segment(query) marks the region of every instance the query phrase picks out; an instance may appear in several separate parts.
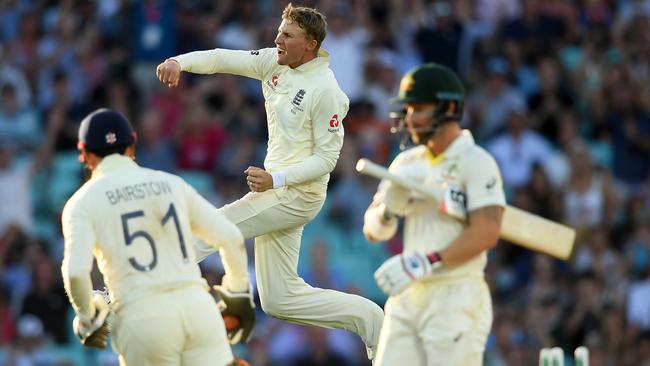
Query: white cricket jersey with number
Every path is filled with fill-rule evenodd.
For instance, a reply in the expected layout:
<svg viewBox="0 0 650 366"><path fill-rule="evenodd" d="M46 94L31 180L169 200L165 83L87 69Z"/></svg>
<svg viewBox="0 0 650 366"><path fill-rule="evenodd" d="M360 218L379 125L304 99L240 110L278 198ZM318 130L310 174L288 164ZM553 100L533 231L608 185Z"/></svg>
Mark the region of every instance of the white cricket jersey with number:
<svg viewBox="0 0 650 366"><path fill-rule="evenodd" d="M452 185L462 189L466 195L467 213L488 205L505 206L505 199L500 172L494 158L482 148L476 145L470 131L464 130L441 155L434 157L426 146L420 145L403 152L396 157L389 168L391 172L406 176L419 182L424 186L439 187L443 184ZM431 202L412 192L412 201L405 215L404 240L404 251L440 251L447 247L463 230L463 224L439 211L439 207L433 207ZM487 258L484 252L464 264L451 269L443 267L434 278L465 277L470 276L483 277ZM381 182L375 200L383 201L386 193L387 182Z"/></svg>
<svg viewBox="0 0 650 366"><path fill-rule="evenodd" d="M329 68L329 54L323 49L319 50L318 57L294 69L288 66L276 64L277 48L268 48L254 51L240 51L220 49L194 52L174 57L181 66L181 70L202 74L226 73L250 77L261 81L266 110L269 136L266 158L264 164L269 173L284 172L286 179L286 184L307 191L324 194L330 174L336 164L342 146L344 133L342 122L349 109L349 101L346 95L341 91L333 73Z"/></svg>
<svg viewBox="0 0 650 366"><path fill-rule="evenodd" d="M238 229L182 179L172 174L140 167L131 159L122 155L114 154L104 158L91 177L66 203L62 216L62 220L65 248L62 269L65 286L75 309L87 315L92 315L94 311L90 301L90 273L94 254L110 293L113 306L117 309L128 303L155 293L196 285L207 287L206 282L201 276L191 239L193 233L207 243L221 249L231 286L246 290L248 283L246 256L242 235Z"/></svg>

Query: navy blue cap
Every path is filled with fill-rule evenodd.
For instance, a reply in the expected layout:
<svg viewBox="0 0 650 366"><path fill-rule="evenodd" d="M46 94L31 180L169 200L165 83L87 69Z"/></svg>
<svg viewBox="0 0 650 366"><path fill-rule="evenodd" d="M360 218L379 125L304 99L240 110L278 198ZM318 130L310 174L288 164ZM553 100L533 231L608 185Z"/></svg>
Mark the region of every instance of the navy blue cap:
<svg viewBox="0 0 650 366"><path fill-rule="evenodd" d="M136 138L136 134L128 120L120 113L110 109L103 108L95 111L86 116L81 122L78 135L79 139L78 146L78 150L85 149L90 151L118 146L127 146L135 142Z"/></svg>

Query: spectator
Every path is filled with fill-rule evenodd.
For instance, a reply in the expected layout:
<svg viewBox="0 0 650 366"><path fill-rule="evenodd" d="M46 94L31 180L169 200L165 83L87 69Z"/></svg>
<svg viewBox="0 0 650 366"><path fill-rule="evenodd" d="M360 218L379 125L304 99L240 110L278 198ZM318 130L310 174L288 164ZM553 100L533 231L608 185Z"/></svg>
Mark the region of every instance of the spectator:
<svg viewBox="0 0 650 366"><path fill-rule="evenodd" d="M609 178L606 173L599 170L593 163L591 157L584 144L574 144L570 153L571 173L564 197L565 218L568 223L576 228L583 229L594 228L599 225L611 223L614 207L614 192Z"/></svg>
<svg viewBox="0 0 650 366"><path fill-rule="evenodd" d="M460 47L463 36L464 28L457 18L451 1L438 1L432 3L426 11L430 15L433 20L433 24L422 23L414 36L414 40L423 62L435 62L446 66L457 72L459 69L459 59Z"/></svg>
<svg viewBox="0 0 650 366"><path fill-rule="evenodd" d="M627 299L627 313L626 315L630 325L637 327L642 330L646 330L650 329L650 271L648 271L645 278L635 282L630 287Z"/></svg>
<svg viewBox="0 0 650 366"><path fill-rule="evenodd" d="M188 108L189 110L181 124L177 132L178 136L178 168L185 170L198 170L208 172L212 171L215 167L215 162L219 160L219 154L222 150L228 137L226 132L219 121L214 121L209 114L204 102L201 100L195 102Z"/></svg>
<svg viewBox="0 0 650 366"><path fill-rule="evenodd" d="M142 89L144 95L148 95L157 87L157 81L155 77L155 67L159 61L172 56L176 50L176 20L174 4L171 0L143 0L129 3L129 25L131 45L131 55L134 66L132 70L131 77Z"/></svg>
<svg viewBox="0 0 650 366"><path fill-rule="evenodd" d="M335 74L342 90L347 95L351 102L355 102L361 97L364 84L363 77L363 70L366 55L363 50L367 42L369 36L363 22L355 21L353 9L349 8L347 2L339 1L328 15L328 33L323 43L322 47L329 51L331 55L330 67Z"/></svg>
<svg viewBox="0 0 650 366"><path fill-rule="evenodd" d="M51 260L46 253L39 251L34 260L32 270L32 276L33 282L32 289L25 297L23 301L21 314L31 314L37 317L40 321L46 334L57 343L64 344L68 341L69 327L67 316L69 309L67 299L62 284L59 280L59 269L55 267Z"/></svg>
<svg viewBox="0 0 650 366"><path fill-rule="evenodd" d="M137 157L138 163L143 167L170 172L176 171L176 157L170 141L163 136L162 127L162 114L154 109L146 113L140 123L138 134Z"/></svg>
<svg viewBox="0 0 650 366"><path fill-rule="evenodd" d="M485 141L503 129L509 116L514 112L524 113L526 110L524 95L510 84L508 77L510 71L508 62L503 57L494 57L487 60L486 65L487 79L484 85L469 94L468 104L470 123L470 127L479 141Z"/></svg>
<svg viewBox="0 0 650 366"><path fill-rule="evenodd" d="M19 150L28 149L34 149L40 143L42 138L41 127L39 124L39 116L36 110L28 106L20 106L14 85L7 83L0 86L0 133L5 139L10 140Z"/></svg>
<svg viewBox="0 0 650 366"><path fill-rule="evenodd" d="M639 86L622 76L622 79L611 86L610 100L611 104L611 112L607 120L607 126L611 135L614 155L613 174L616 179L627 186L628 191L639 187L649 176L650 168L650 114L639 105L638 97L641 96Z"/></svg>
<svg viewBox="0 0 650 366"><path fill-rule="evenodd" d="M513 188L525 186L531 180L534 164L541 164L543 167L552 153L551 144L536 132L528 127L527 121L527 117L524 111L518 110L512 110L507 118L507 122L506 131L498 135L487 144L487 148L494 156L500 167L506 186Z"/></svg>
<svg viewBox="0 0 650 366"><path fill-rule="evenodd" d="M16 225L23 230L30 232L33 228L31 193L30 189L31 175L33 171L31 164L18 162L16 158L16 147L10 141L2 140L0 143L0 200L3 202L11 202L11 205L6 204L0 205L0 233L4 233L10 225Z"/></svg>
<svg viewBox="0 0 650 366"><path fill-rule="evenodd" d="M16 334L16 329L15 320L11 311L11 305L9 301L8 293L4 285L0 285L0 347L5 347L15 340Z"/></svg>
<svg viewBox="0 0 650 366"><path fill-rule="evenodd" d="M17 67L10 62L10 58L8 54L5 54L9 51L2 45L0 45L0 85L4 85L8 84L14 86L18 109L28 107L32 102L32 91L25 74L21 68Z"/></svg>
<svg viewBox="0 0 650 366"><path fill-rule="evenodd" d="M54 365L56 361L56 357L51 349L47 349L48 340L44 332L42 324L38 318L32 315L24 315L18 321L18 338L15 344L7 350L6 365Z"/></svg>

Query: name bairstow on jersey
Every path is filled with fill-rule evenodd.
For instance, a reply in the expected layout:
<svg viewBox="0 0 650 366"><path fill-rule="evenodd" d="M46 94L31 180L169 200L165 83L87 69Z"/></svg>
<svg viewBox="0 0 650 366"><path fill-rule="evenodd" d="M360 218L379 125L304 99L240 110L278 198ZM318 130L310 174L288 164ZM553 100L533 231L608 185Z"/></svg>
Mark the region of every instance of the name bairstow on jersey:
<svg viewBox="0 0 650 366"><path fill-rule="evenodd" d="M134 200L138 200L153 196L158 196L164 194L171 194L171 188L168 182L162 181L158 182L148 182L129 185L105 192L106 196L111 204L112 205L122 202L128 202Z"/></svg>

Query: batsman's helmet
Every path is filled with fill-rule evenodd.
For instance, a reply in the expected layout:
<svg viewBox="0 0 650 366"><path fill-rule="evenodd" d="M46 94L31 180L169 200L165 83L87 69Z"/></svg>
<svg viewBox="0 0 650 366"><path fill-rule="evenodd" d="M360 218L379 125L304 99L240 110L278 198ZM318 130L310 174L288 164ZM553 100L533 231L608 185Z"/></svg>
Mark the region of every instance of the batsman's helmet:
<svg viewBox="0 0 650 366"><path fill-rule="evenodd" d="M465 93L462 83L454 71L445 66L435 63L428 63L416 67L407 72L401 80L398 97L390 99L391 103L401 103L405 104L416 103L434 103L436 106L432 116L432 124L429 128L429 136L433 134L438 127L445 122L454 121L460 121L462 118ZM406 127L402 115L391 115L400 119L399 125L393 129L393 132L403 131ZM451 103L455 103L455 108L450 108Z"/></svg>
<svg viewBox="0 0 650 366"><path fill-rule="evenodd" d="M88 151L96 151L123 146L124 147L131 145L136 141L136 134L128 120L120 113L110 109L103 108L95 111L86 116L82 121L79 128L78 135L79 141L77 146L79 150L85 149Z"/></svg>

